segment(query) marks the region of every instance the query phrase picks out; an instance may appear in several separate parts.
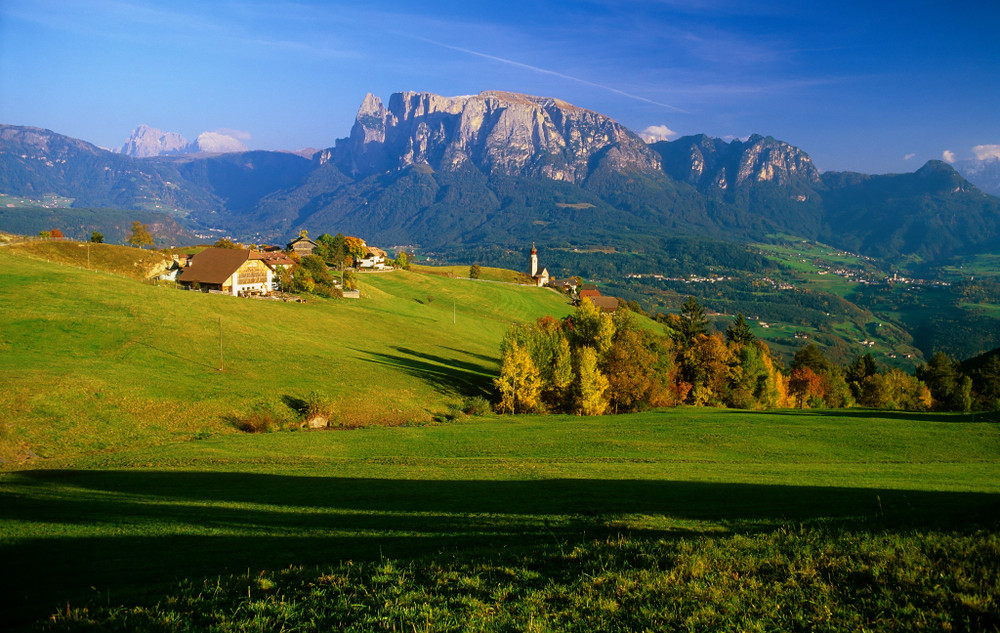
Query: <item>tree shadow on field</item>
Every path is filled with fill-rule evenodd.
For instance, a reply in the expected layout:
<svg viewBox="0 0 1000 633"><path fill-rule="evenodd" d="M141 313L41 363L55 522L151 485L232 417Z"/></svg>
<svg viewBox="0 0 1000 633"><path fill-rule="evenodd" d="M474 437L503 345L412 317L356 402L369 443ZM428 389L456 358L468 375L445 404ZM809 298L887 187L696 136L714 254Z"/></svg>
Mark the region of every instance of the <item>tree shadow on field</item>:
<svg viewBox="0 0 1000 633"><path fill-rule="evenodd" d="M444 346L438 346L442 349L451 352L462 354L469 357L477 359L483 362L486 367L495 368L497 367L500 361L499 354L499 348L497 356L489 356L487 355L474 353L466 350Z"/></svg>
<svg viewBox="0 0 1000 633"><path fill-rule="evenodd" d="M294 565L334 564L346 560L406 559L471 550L482 555L509 553L547 544L627 536L658 539L710 535L721 527L746 534L793 523L857 524L868 530L891 532L935 528L963 530L977 525L995 529L1000 516L1000 494L643 480L554 479L509 481L377 479L220 472L89 471L26 471L6 475L0 488L0 510L7 537L0 549L6 572L0 576L0 607L7 627L44 617L69 602L76 608L96 600L113 602L161 593L180 580ZM627 516L641 517L627 524Z"/></svg>
<svg viewBox="0 0 1000 633"><path fill-rule="evenodd" d="M355 350L373 357L364 362L380 364L400 370L429 384L441 393L453 393L465 397L490 395L492 381L495 371L491 368L479 364L442 357L401 347L393 347L399 354L382 353L365 350Z"/></svg>

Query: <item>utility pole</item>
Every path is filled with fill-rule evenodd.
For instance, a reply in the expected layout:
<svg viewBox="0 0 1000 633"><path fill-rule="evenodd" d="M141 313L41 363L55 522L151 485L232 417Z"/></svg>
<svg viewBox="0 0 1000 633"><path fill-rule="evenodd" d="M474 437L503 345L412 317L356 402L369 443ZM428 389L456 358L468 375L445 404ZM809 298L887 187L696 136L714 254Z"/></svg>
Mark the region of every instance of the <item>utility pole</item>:
<svg viewBox="0 0 1000 633"><path fill-rule="evenodd" d="M219 318L219 342L220 362L219 372L224 371L223 358L222 335L222 328L221 315Z"/></svg>

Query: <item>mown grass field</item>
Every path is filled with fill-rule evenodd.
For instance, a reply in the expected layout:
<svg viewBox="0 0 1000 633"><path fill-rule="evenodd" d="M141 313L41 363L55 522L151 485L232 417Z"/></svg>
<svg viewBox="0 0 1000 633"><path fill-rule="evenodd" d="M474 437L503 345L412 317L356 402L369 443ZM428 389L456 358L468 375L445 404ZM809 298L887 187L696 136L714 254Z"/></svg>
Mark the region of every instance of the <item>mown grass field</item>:
<svg viewBox="0 0 1000 633"><path fill-rule="evenodd" d="M305 304L249 300L156 287L110 274L29 258L7 246L0 255L0 384L0 458L15 464L31 454L47 458L121 449L234 431L227 420L248 410L261 396L303 398L312 390L323 390L338 402L337 422L345 425L394 424L429 420L465 397L486 394L496 373L499 342L509 323L548 314L560 317L572 310L564 298L549 290L445 278L402 271L361 277L362 300L315 300ZM72 243L54 244L77 258L83 249Z"/></svg>
<svg viewBox="0 0 1000 633"><path fill-rule="evenodd" d="M156 602L159 595L176 595L178 581L191 580L196 595L206 591L201 579L221 583L217 599L236 610L249 583L290 573L315 579L349 561L359 566L357 583L370 583L372 570L385 563L412 570L399 581L448 565L462 568L489 563L544 576L549 564L566 565L565 553L579 547L605 557L605 567L623 572L616 548L663 548L669 555L681 540L695 540L690 556L698 557L736 537L749 538L763 554L790 530L836 558L836 538L860 547L881 533L903 566L915 539L958 538L969 547L987 546L1000 553L995 533L1000 503L1000 437L996 423L971 423L964 417L856 412L834 415L800 412L758 413L701 409L681 409L607 418L546 417L484 418L425 426L227 436L48 462L46 468L1 474L3 555L20 572L4 576L0 590L12 611L38 618L60 608ZM977 589L979 601L998 597L988 585Z"/></svg>
<svg viewBox="0 0 1000 633"><path fill-rule="evenodd" d="M0 606L4 628L58 630L479 630L994 630L999 626L1000 424L966 415L908 414L851 410L750 412L688 408L597 418L565 416L489 416L432 422L448 404L489 389L500 337L509 323L570 310L550 291L408 273L362 275L362 299L295 304L260 302L153 287L118 277L22 258L0 248L0 419L5 462L0 473ZM301 397L317 387L337 398L347 430L237 434L226 418L264 393ZM222 318L225 371L218 370L218 320Z"/></svg>

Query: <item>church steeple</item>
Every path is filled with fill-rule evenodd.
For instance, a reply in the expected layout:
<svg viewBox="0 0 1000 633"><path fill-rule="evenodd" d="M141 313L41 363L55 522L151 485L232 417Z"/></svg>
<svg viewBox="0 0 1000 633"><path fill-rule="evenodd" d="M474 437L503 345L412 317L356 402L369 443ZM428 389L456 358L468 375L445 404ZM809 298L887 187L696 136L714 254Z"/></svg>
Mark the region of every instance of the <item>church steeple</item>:
<svg viewBox="0 0 1000 633"><path fill-rule="evenodd" d="M533 241L532 245L530 259L530 273L531 277L535 277L538 272L538 261L537 250Z"/></svg>

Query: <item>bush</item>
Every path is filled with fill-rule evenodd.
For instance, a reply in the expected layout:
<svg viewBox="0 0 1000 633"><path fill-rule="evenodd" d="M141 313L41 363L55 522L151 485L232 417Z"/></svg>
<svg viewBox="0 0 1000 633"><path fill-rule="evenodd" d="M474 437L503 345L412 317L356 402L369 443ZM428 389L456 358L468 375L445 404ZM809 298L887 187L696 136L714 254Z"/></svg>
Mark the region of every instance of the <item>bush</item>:
<svg viewBox="0 0 1000 633"><path fill-rule="evenodd" d="M462 410L466 415L477 416L485 415L492 412L492 408L490 402L485 398L481 396L473 396L475 397L466 398L462 406Z"/></svg>
<svg viewBox="0 0 1000 633"><path fill-rule="evenodd" d="M249 412L242 415L233 416L233 425L239 430L249 433L267 433L290 428L296 425L296 417L293 411L280 400L269 398L261 398L253 402L249 408Z"/></svg>
<svg viewBox="0 0 1000 633"><path fill-rule="evenodd" d="M313 390L306 397L304 403L302 412L305 418L304 425L310 428L319 428L337 425L336 416L336 410L333 399L328 396L325 392L318 390Z"/></svg>

